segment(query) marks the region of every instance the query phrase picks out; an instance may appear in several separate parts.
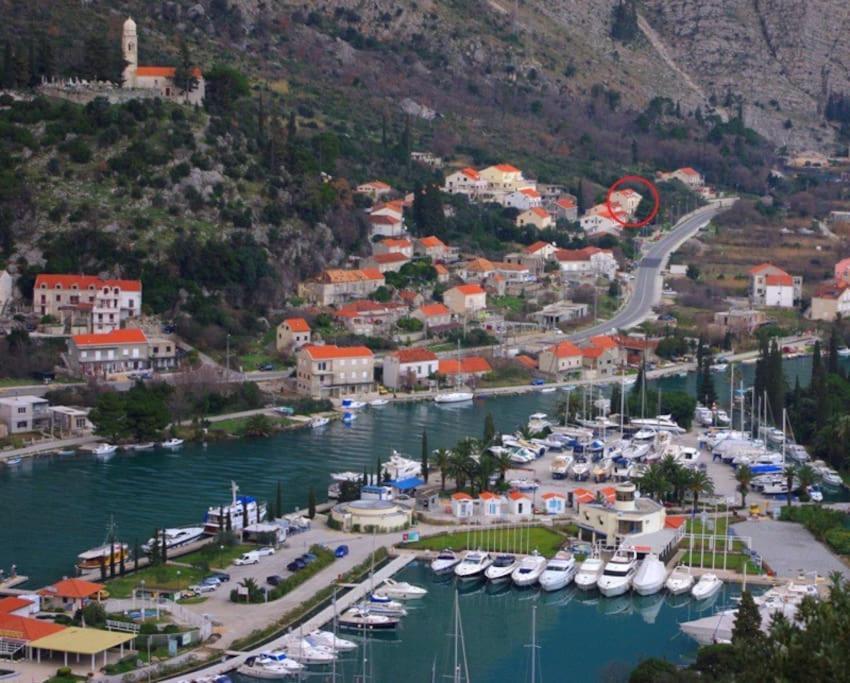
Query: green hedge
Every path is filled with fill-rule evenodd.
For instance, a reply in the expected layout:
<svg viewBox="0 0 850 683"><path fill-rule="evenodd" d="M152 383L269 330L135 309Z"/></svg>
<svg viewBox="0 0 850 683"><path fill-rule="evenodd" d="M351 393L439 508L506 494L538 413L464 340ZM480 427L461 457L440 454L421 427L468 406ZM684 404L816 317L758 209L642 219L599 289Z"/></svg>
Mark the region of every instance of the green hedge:
<svg viewBox="0 0 850 683"><path fill-rule="evenodd" d="M803 505L801 506L783 507L781 513L781 520L801 523L819 540L826 543L836 552L843 555L850 555L850 516L840 511L813 505Z"/></svg>
<svg viewBox="0 0 850 683"><path fill-rule="evenodd" d="M335 555L331 550L319 545L311 545L310 552L316 555L316 560L283 581L268 591L268 601L276 600L284 596L330 565L335 561ZM250 597L248 603L263 603L266 599L263 591L258 591ZM230 598L232 602L245 602L244 596L239 597L236 589L231 591Z"/></svg>

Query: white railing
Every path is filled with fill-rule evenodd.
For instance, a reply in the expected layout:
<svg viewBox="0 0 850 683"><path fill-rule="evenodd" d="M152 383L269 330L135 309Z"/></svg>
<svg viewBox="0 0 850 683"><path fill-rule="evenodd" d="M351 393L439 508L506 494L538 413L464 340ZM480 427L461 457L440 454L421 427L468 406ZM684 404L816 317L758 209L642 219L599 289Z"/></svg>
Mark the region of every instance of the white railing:
<svg viewBox="0 0 850 683"><path fill-rule="evenodd" d="M118 612L137 610L156 610L157 614L162 611L168 611L178 623L191 626L199 629L202 642L212 634L212 624L209 619L190 610L175 602L167 601L157 601L144 598L135 598L131 599L109 599L107 603L107 611Z"/></svg>

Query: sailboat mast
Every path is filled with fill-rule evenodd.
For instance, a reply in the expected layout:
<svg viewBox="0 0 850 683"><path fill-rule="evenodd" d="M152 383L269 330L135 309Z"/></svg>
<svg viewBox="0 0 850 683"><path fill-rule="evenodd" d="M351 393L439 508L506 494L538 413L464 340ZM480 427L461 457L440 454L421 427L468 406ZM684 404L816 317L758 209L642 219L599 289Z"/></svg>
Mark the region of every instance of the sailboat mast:
<svg viewBox="0 0 850 683"><path fill-rule="evenodd" d="M741 407L740 425L740 430L743 434L745 423L744 425L745 417L745 399L743 391L743 376L740 381L740 392L742 404Z"/></svg>
<svg viewBox="0 0 850 683"><path fill-rule="evenodd" d="M535 683L536 679L536 604L532 608L532 632L531 655L531 683Z"/></svg>
<svg viewBox="0 0 850 683"><path fill-rule="evenodd" d="M730 413L729 415L730 419L730 428L734 430L734 364L730 362Z"/></svg>

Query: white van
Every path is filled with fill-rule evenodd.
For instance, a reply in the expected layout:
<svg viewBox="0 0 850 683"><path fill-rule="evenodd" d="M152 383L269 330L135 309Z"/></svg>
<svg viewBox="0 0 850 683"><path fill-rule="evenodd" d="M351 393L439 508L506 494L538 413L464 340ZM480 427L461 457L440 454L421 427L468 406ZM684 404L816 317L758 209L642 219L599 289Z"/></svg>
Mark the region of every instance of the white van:
<svg viewBox="0 0 850 683"><path fill-rule="evenodd" d="M259 563L260 558L261 554L256 551L252 551L245 553L233 562L238 566L251 565Z"/></svg>

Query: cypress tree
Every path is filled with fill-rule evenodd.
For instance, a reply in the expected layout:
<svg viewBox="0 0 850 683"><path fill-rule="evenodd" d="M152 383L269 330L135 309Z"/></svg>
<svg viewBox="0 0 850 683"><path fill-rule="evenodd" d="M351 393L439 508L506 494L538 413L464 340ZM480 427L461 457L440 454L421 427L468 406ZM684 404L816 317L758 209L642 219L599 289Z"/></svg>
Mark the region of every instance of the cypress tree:
<svg viewBox="0 0 850 683"><path fill-rule="evenodd" d="M308 491L308 517L311 519L315 518L316 514L316 495L313 487L311 486Z"/></svg>
<svg viewBox="0 0 850 683"><path fill-rule="evenodd" d="M836 325L833 325L831 329L829 340L829 350L827 360L827 374L839 374L838 337Z"/></svg>
<svg viewBox="0 0 850 683"><path fill-rule="evenodd" d="M368 470L366 465L364 465L362 484L364 486L368 485L369 483L369 477Z"/></svg>
<svg viewBox="0 0 850 683"><path fill-rule="evenodd" d="M226 520L226 531L229 533L233 532L232 531L232 521L231 514L230 510L228 510Z"/></svg>
<svg viewBox="0 0 850 683"><path fill-rule="evenodd" d="M110 543L110 550L109 569L110 577L114 578L116 573L115 560L115 546L114 541Z"/></svg>
<svg viewBox="0 0 850 683"><path fill-rule="evenodd" d="M746 590L742 592L738 611L732 631L732 642L734 646L739 647L750 648L761 643L764 637L761 628L761 616L751 593Z"/></svg>
<svg viewBox="0 0 850 683"><path fill-rule="evenodd" d="M100 576L102 581L105 581L107 575L106 568L106 563L105 559L102 555L99 559Z"/></svg>
<svg viewBox="0 0 850 683"><path fill-rule="evenodd" d="M247 504L243 503L242 510L242 529L244 530L248 525L249 520L248 519L248 515Z"/></svg>
<svg viewBox="0 0 850 683"><path fill-rule="evenodd" d="M813 348L812 365L810 387L814 393L823 390L823 369L820 340L816 340Z"/></svg>
<svg viewBox="0 0 850 683"><path fill-rule="evenodd" d="M622 400L622 391L621 384L618 382L613 385L610 398L611 412L619 413Z"/></svg>
<svg viewBox="0 0 850 683"><path fill-rule="evenodd" d="M485 417L483 437L484 446L488 446L492 444L496 435L496 430L492 413L488 412Z"/></svg>
<svg viewBox="0 0 850 683"><path fill-rule="evenodd" d="M645 369L645 361L641 361L635 383L633 385L630 391L630 397L640 398L643 388L642 386L644 381Z"/></svg>
<svg viewBox="0 0 850 683"><path fill-rule="evenodd" d="M134 570L138 572L139 566L139 559L141 551L138 540L134 540Z"/></svg>
<svg viewBox="0 0 850 683"><path fill-rule="evenodd" d="M161 532L162 533L161 548L161 553L162 563L165 564L168 562L168 554L167 543L166 530L164 527Z"/></svg>
<svg viewBox="0 0 850 683"><path fill-rule="evenodd" d="M427 432L423 429L421 440L421 474L423 479L427 484L429 477L429 454Z"/></svg>
<svg viewBox="0 0 850 683"><path fill-rule="evenodd" d="M125 561L125 554L122 546L122 551L119 560L119 575L124 576L126 572Z"/></svg>

